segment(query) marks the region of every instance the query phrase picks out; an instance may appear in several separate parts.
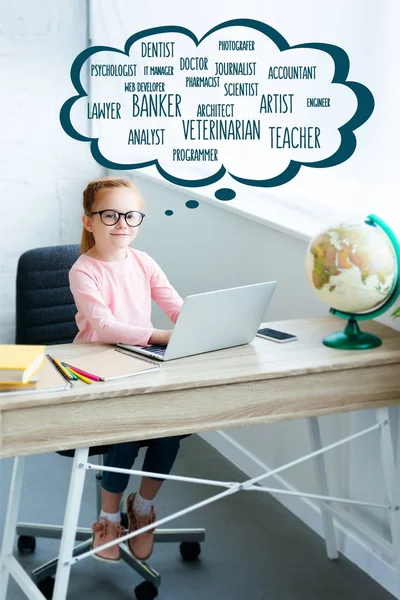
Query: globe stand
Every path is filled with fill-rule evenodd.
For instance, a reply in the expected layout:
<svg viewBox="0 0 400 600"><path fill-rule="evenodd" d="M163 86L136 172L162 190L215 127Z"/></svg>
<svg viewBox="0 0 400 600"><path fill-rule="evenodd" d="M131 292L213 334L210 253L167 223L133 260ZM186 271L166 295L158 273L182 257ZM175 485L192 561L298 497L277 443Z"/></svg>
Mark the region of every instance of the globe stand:
<svg viewBox="0 0 400 600"><path fill-rule="evenodd" d="M366 332L361 331L355 317L350 317L346 326L343 332L336 332L326 336L323 340L323 344L336 349L347 350L360 350L369 349L380 346L382 344L382 340L376 335Z"/></svg>

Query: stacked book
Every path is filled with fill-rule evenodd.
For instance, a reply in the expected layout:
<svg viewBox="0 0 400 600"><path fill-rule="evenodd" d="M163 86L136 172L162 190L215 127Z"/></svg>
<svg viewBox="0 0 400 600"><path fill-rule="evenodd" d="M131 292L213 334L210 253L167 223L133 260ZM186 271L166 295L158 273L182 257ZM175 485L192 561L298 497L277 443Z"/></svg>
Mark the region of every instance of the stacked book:
<svg viewBox="0 0 400 600"><path fill-rule="evenodd" d="M45 359L45 345L0 345L0 392L23 391L30 389L35 389L38 382L37 374Z"/></svg>

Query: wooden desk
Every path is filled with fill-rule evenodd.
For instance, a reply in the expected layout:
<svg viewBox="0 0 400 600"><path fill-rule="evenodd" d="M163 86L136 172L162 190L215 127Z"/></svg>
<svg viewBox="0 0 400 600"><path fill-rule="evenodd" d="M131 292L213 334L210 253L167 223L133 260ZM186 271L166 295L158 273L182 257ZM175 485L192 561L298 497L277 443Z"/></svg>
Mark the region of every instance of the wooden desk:
<svg viewBox="0 0 400 600"><path fill-rule="evenodd" d="M0 402L1 456L17 456L78 447L74 460L61 545L54 600L65 600L71 564L72 551L84 481L84 471L88 447L93 445L219 429L308 417L314 453L304 458L315 457L318 466L321 494L328 498L328 491L317 417L334 413L377 408L378 423L382 436L382 462L387 493L390 502L389 513L397 575L400 580L400 500L388 406L400 403L400 333L377 323L363 323L363 328L380 336L384 342L381 347L365 351L340 351L325 347L321 341L324 335L344 328L344 320L332 317L270 323L271 327L297 334L298 341L280 344L256 338L251 344L164 363L159 371L113 382L88 385L78 381L72 390L54 394L44 393L27 396L4 397ZM12 555L18 504L21 496L23 467L17 463L24 458L18 458L15 465L2 553L2 567L4 579L11 573L30 599L44 600ZM68 361L71 356L103 350L103 345L83 344L58 346L49 349L57 358ZM328 556L337 558L332 519L326 502L321 502L321 509Z"/></svg>
<svg viewBox="0 0 400 600"><path fill-rule="evenodd" d="M276 322L269 325L275 328L296 333L299 341L279 344L256 337L251 344L168 362L161 365L160 371L117 381L87 385L76 381L72 390L53 395L48 393L3 398L0 403L0 457L13 456L140 439L219 429L385 406L400 403L400 333L375 322L363 323L363 328L380 336L384 342L381 347L365 351L340 351L326 347L320 342L326 334L343 328L344 320L333 317ZM91 344L69 345L49 347L49 353L67 362L71 356L104 350L104 345Z"/></svg>

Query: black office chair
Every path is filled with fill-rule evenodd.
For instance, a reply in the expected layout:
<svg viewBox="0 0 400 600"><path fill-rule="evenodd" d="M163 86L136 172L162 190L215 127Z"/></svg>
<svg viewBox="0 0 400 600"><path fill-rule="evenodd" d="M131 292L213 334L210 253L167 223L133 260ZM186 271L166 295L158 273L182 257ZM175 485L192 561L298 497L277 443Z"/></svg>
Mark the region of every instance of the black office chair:
<svg viewBox="0 0 400 600"><path fill-rule="evenodd" d="M67 245L33 249L24 253L19 260L17 270L16 293L16 344L39 344L52 345L72 342L78 330L75 321L76 307L69 287L68 272L79 255L79 245ZM155 542L180 542L180 554L186 560L195 560L200 554L200 541L205 540L205 532L202 528L188 530L159 530L155 532ZM135 588L136 600L149 600L157 596L157 589L161 583L161 576L146 563L135 559L130 553L125 543L121 543L121 558L146 580ZM23 523L18 523L16 532L19 536L18 548L21 553L34 553L37 537L61 539L62 527ZM47 599L51 598L54 585L54 575L57 569L58 557L32 571L31 577ZM74 548L74 556L82 554L90 548L93 531L89 528L78 528L76 540L83 542ZM109 446L104 445L90 448L89 455L98 455L100 465ZM101 471L96 475L97 517L101 509ZM74 450L58 451L63 456L74 456ZM122 524L127 528L128 524L127 515L121 512ZM142 447L149 445L151 440L141 442Z"/></svg>

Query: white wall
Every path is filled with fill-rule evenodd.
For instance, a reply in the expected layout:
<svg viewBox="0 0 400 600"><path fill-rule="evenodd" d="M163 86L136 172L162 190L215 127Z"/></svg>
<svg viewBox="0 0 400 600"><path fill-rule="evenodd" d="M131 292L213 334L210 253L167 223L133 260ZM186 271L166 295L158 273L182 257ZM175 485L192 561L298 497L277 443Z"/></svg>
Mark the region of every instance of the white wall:
<svg viewBox="0 0 400 600"><path fill-rule="evenodd" d="M0 26L1 69L0 152L0 304L1 308L0 343L12 343L14 339L15 274L18 257L27 249L71 242L71 229L81 213L82 192L88 181L104 172L91 156L87 145L77 143L65 134L59 123L59 111L63 103L74 91L69 76L71 63L78 53L87 47L85 2L78 0L66 2L17 0L1 4Z"/></svg>
<svg viewBox="0 0 400 600"><path fill-rule="evenodd" d="M87 145L68 138L59 125L58 115L61 105L73 92L69 79L69 70L72 60L86 45L86 26L85 3L80 0L66 2L45 0L35 3L20 0L3 6L1 33L3 83L1 119L0 190L1 206L0 267L1 343L12 342L14 333L14 288L16 263L19 255L28 248L61 243L78 243L80 238L81 192L87 181L100 175L102 171L89 155ZM178 188L172 191L154 183L137 179L146 200L146 222L139 236L137 246L149 252L159 262L182 295L205 290L277 278L279 285L267 316L270 320L326 314L327 310L309 288L304 275L305 243L205 203L192 210L185 208L185 201L191 197ZM182 24L200 35L217 22L243 15L264 20L274 26L294 44L312 39L348 45L360 29L341 27L348 2L302 3L302 9L292 21L270 9L277 4L247 1L245 10L234 10L230 2L213 3L213 11L204 11L201 31L197 13L190 4L179 2L164 4L148 0L137 13L132 27L137 30L158 24ZM378 439L355 445L350 466L347 451L338 451L329 458L329 474L333 493L359 497L365 488L379 502L382 498L382 478L378 461ZM249 429L231 430L230 435L271 467L308 450L305 421L296 421ZM334 189L347 194L349 180L372 182L371 150L364 145L369 134L366 129L359 137L360 148L348 164L328 171L305 170L287 190L289 194L309 192L312 198ZM321 419L325 443L355 429L360 429L373 418L370 412ZM368 19L369 27L375 22L381 24L378 2L369 3L369 12L364 10L364 3L356 0L348 11L356 19ZM310 465L287 473L288 483L304 490L314 488L314 478ZM373 523L370 516L365 519L387 536L387 519L380 512ZM369 69L358 59L355 76L368 84ZM366 50L369 63L374 60L374 44L369 49L361 45L359 59ZM385 152L393 164L396 149L388 143L379 155ZM382 177L389 174L388 164L381 158L377 161ZM156 311L154 321L159 327L167 324L165 317ZM312 24L316 10L323 18L317 31ZM368 464L368 474L361 473L360 464ZM165 209L175 210L172 217L164 216ZM381 137L383 133L377 121L374 126ZM376 484L371 491L366 476ZM334 34L328 27L337 22Z"/></svg>

